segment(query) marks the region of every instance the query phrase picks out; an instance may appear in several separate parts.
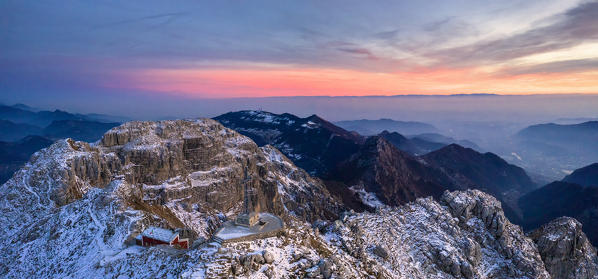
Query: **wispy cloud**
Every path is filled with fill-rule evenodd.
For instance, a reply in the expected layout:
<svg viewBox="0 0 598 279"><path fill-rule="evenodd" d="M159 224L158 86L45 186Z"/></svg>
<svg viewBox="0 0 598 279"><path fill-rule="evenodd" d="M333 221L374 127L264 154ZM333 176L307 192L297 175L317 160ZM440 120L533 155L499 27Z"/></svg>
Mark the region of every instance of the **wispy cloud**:
<svg viewBox="0 0 598 279"><path fill-rule="evenodd" d="M524 92L553 92L565 89L569 92L598 91L596 56L586 49L584 56L568 53L537 58L538 54L567 50L598 41L598 1L554 0L453 1L382 1L375 4L362 1L314 1L284 2L263 0L251 1L178 2L176 6L158 0L105 2L100 0L92 4L80 1L70 3L69 9L43 2L9 1L0 4L5 16L0 17L0 71L5 78L0 84L6 88L36 87L40 89L51 87L61 89L111 86L168 92L197 90L197 96L203 96L201 80L210 85L210 95L221 91L234 96L267 90L269 95L274 88L286 92L303 92L332 94L398 92L405 90L412 92L487 92L493 90L485 87L497 82L510 83L500 87L501 93L519 88ZM272 88L271 77L283 81ZM550 82L550 89L540 83L548 78ZM244 74L254 77L256 81L246 81ZM574 78L584 82L573 83Z"/></svg>
<svg viewBox="0 0 598 279"><path fill-rule="evenodd" d="M492 40L483 41L473 44L430 52L424 55L436 59L439 65L473 65L496 62L502 62L534 54L558 50L571 47L598 39L598 1L584 3L552 18L553 22L545 26L535 28L519 33Z"/></svg>
<svg viewBox="0 0 598 279"><path fill-rule="evenodd" d="M581 59L560 61L524 66L520 66L510 67L498 73L504 75L517 75L530 74L553 73L568 73L592 70L598 70L598 57L593 59Z"/></svg>

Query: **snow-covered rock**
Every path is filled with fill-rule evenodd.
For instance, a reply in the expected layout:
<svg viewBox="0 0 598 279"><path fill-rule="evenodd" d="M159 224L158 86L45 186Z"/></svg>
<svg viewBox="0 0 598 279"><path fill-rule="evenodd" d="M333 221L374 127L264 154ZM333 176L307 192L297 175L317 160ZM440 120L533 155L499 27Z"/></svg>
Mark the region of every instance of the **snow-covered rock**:
<svg viewBox="0 0 598 279"><path fill-rule="evenodd" d="M35 154L26 166L0 187L0 233L0 278L227 278L233 276L240 278L551 278L541 259L556 259L546 263L551 273L556 270L566 278L581 278L595 271L595 252L579 228L570 222L557 222L532 235L538 246L505 218L499 202L491 196L477 190L445 192L439 202L426 197L397 207L377 206L375 212L337 214L343 207L329 195L322 183L297 167L273 146L259 147L252 141L210 119L188 121L130 122L107 132L102 140L93 144L63 140ZM228 243L204 242L222 221L238 213L242 203L241 184L246 169L252 178L251 205L257 210L277 214L285 220L285 227L277 236L249 241ZM189 227L198 239L192 249L178 250L171 247L141 247L134 245L134 237L148 226L171 228ZM564 263L581 266L583 271L559 267Z"/></svg>
<svg viewBox="0 0 598 279"><path fill-rule="evenodd" d="M285 156L270 146L259 147L251 140L209 119L187 121L129 122L107 132L101 141L91 144L64 139L36 153L28 164L0 188L0 205L3 237L0 241L0 276L15 277L110 277L121 274L142 278L180 274L192 261L183 260L196 252L180 252L154 248L146 249L132 245L133 237L149 225L171 228L188 227L199 237L208 238L226 217L235 215L240 211L242 202L242 182L246 169L252 178L253 194L250 201L254 210L271 212L289 220L312 220L335 217L339 206L329 195L321 183L293 165Z"/></svg>
<svg viewBox="0 0 598 279"><path fill-rule="evenodd" d="M395 208L381 208L375 213L362 213L349 216L342 227L328 233L324 236L339 249L349 252L364 266L371 267L376 274L385 274L392 278L550 278L534 244L519 228L505 219L499 202L491 196L479 191L467 191L445 192L440 203L430 198L421 198L411 203ZM381 256L381 248L387 251L387 257ZM500 233L499 226L509 230Z"/></svg>
<svg viewBox="0 0 598 279"><path fill-rule="evenodd" d="M598 278L598 258L596 254L596 250L591 244L583 232L581 223L572 218L566 217L562 217L556 219L532 232L530 236L536 243L540 253L545 263L546 268L553 278L558 279Z"/></svg>

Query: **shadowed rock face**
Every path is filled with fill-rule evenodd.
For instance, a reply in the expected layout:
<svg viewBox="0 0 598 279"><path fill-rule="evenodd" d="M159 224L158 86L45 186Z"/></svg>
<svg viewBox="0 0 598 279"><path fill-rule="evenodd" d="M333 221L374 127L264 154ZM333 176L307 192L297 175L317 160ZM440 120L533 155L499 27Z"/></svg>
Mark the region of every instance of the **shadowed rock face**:
<svg viewBox="0 0 598 279"><path fill-rule="evenodd" d="M534 231L529 235L537 245L540 254L545 264L547 270L554 279L594 278L598 277L598 259L596 255L596 250L590 243L586 236L582 231L582 225L576 219L566 217L556 219Z"/></svg>
<svg viewBox="0 0 598 279"><path fill-rule="evenodd" d="M584 186L593 187L598 187L598 163L595 163L576 170L574 172L567 176L562 180L563 182L574 183Z"/></svg>
<svg viewBox="0 0 598 279"><path fill-rule="evenodd" d="M521 214L518 209L517 200L524 194L533 190L536 186L531 179L522 168L508 163L498 156L492 153L480 153L472 149L463 147L456 144L452 144L427 154L421 157L428 164L439 169L456 183L463 188L478 189L491 194L499 199L503 203L503 207L510 220L519 224L521 223Z"/></svg>
<svg viewBox="0 0 598 279"><path fill-rule="evenodd" d="M248 138L224 127L214 120L191 121L130 122L109 130L98 144L93 145L70 140L60 141L32 157L33 165L40 165L29 173L18 175L8 184L23 188L18 179L24 179L30 189L48 194L48 201L40 196L40 203L45 207L52 205L62 206L81 199L91 188L102 188L115 180L123 180L127 187L121 194L128 205L157 215L168 221L171 227L191 227L198 235L207 235L219 224L217 213L233 214L240 211L243 199L242 182L246 168L251 178L251 207L257 211L268 211L286 218L292 216L307 220L334 218L341 207L330 196L320 181L312 178L302 170L296 167L278 151L270 146L259 147Z"/></svg>
<svg viewBox="0 0 598 279"><path fill-rule="evenodd" d="M427 141L423 139L419 138L410 139L396 132L382 131L378 136L382 137L391 143L400 150L408 153L415 156L425 154L434 150L436 150L446 146L446 144L435 142Z"/></svg>
<svg viewBox="0 0 598 279"><path fill-rule="evenodd" d="M297 168L279 152L270 146L259 147L252 141L210 119L199 122L180 121L164 122L131 122L107 132L101 142L106 151L115 153L130 171L127 179L133 184L144 185L143 191L154 203L167 204L175 199L178 206L196 207L227 211L241 203L243 194L241 184L246 168L252 178L251 185L253 189L252 208L258 211L267 211L286 216L284 207L307 219L333 217L335 210L333 201L327 199L328 205L324 203L318 204L320 197L328 198L328 194L318 181L313 179L303 171ZM297 183L298 191L289 189L289 193L280 193L278 185L289 181ZM277 175L283 176L287 179L281 182ZM295 199L290 199L291 194Z"/></svg>
<svg viewBox="0 0 598 279"><path fill-rule="evenodd" d="M423 198L395 207L382 206L375 212L342 214L341 220L308 222L334 214L341 207L328 194L319 181L311 178L271 146L258 147L252 141L210 120L189 121L134 122L112 129L101 143L91 144L67 140L58 142L35 154L31 161L0 189L0 233L6 237L0 238L0 277L14 278L31 277L116 278L123 274L135 278L193 277L192 274L205 274L205 278L225 278L234 275L258 278L268 275L274 278L300 277L357 278L550 278L535 243L506 219L499 201L487 194L476 190L445 192L438 200ZM222 214L233 215L239 212L241 203L240 184L245 168L253 178L252 207L283 215L287 226L275 237L225 245L218 250L206 244L194 249L175 251L165 247L139 248L128 246L135 234L148 225L166 227L189 227L200 236L206 237L222 222ZM396 152L396 148L382 140L371 142L377 156L384 157L386 152ZM399 162L392 159L378 159L411 167L410 156ZM553 253L568 261L568 253ZM380 168L381 176L387 168Z"/></svg>
<svg viewBox="0 0 598 279"><path fill-rule="evenodd" d="M291 114L276 114L260 111L240 111L227 113L214 118L225 126L251 138L260 146L269 144L275 147L292 160L298 166L304 169L313 176L324 177L341 162L357 151L364 138L357 134L349 132L315 115L305 118L301 118Z"/></svg>
<svg viewBox="0 0 598 279"><path fill-rule="evenodd" d="M523 225L526 230L530 230L535 229L547 223L556 218L563 216L569 216L575 218L583 224L583 231L594 245L598 243L598 188L594 187L586 187L576 184L556 181L529 193L520 198L519 203L524 215L524 221Z"/></svg>
<svg viewBox="0 0 598 279"><path fill-rule="evenodd" d="M418 197L432 196L439 197L444 190L456 188L447 177L438 170L426 166L404 152L399 150L382 137L370 137L356 154L340 165L333 174L332 178L344 182L348 185L356 185L362 187L367 191L375 193L380 200L389 205L396 205L415 200Z"/></svg>

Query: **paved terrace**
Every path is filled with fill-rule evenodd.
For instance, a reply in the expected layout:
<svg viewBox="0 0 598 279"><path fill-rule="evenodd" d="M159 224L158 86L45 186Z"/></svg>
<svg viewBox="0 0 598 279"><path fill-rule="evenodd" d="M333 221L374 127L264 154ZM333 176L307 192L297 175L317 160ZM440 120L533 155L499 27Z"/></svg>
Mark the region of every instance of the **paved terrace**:
<svg viewBox="0 0 598 279"><path fill-rule="evenodd" d="M236 226L234 221L226 221L219 230L214 234L213 239L218 242L228 242L245 241L273 236L281 230L284 226L283 221L277 216L267 213L259 213L259 222L255 225L250 227Z"/></svg>

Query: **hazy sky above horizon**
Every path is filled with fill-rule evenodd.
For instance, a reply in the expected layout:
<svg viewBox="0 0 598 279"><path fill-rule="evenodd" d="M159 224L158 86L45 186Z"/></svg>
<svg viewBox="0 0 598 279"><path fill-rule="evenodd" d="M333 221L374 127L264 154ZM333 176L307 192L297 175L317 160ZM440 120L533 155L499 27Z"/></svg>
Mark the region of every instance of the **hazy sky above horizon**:
<svg viewBox="0 0 598 279"><path fill-rule="evenodd" d="M9 1L0 1L0 88L3 102L47 103L78 100L91 106L117 101L141 103L145 100L250 97L274 96L434 94L471 93L483 92L505 94L554 93L598 93L598 1L559 0L555 1L508 0L500 1L207 1Z"/></svg>

